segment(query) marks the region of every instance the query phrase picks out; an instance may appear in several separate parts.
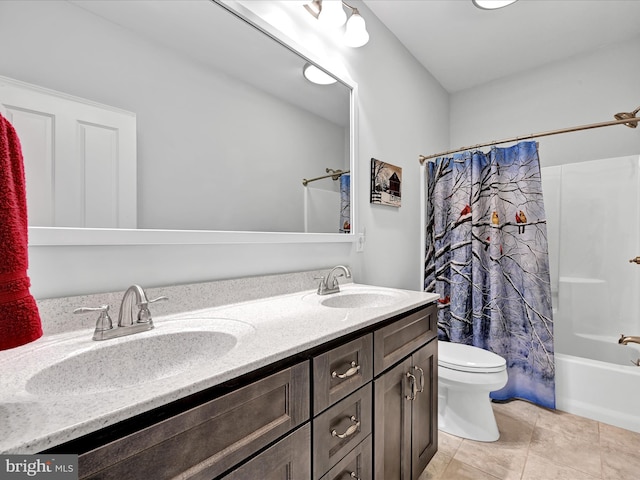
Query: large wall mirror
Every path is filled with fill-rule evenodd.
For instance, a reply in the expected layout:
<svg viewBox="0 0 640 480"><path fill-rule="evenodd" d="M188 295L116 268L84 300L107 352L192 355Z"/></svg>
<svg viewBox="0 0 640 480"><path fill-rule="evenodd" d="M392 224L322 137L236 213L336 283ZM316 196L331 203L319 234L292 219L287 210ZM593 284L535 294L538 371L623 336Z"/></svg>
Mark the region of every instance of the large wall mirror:
<svg viewBox="0 0 640 480"><path fill-rule="evenodd" d="M354 192L348 189L348 176L335 180L330 177L303 186L302 180L327 175L326 168L354 172L354 83L343 74L332 74L337 81L330 85L316 85L303 77L303 66L313 60L247 11L210 0L132 0L125 2L93 0L0 1L0 49L2 60L0 76L82 100L134 116L134 168L116 165L113 170L124 178L122 185L113 185L105 172L98 171L97 178L79 188L81 195L104 191L104 202L94 200L94 208L83 205L78 214L56 214L55 209L78 204L67 183L52 186L41 201L59 204L41 216L29 211L30 219L44 218L41 224L33 223L30 235L40 243L75 243L69 238L94 238L87 230L108 228L98 234L105 243L130 243L122 233L143 232L144 242L180 241L169 232L270 232L279 234L325 233L327 241L351 241L353 235L345 235L345 205L350 212ZM101 225L84 218L92 208L97 209L118 189L129 192L116 202L127 220L117 225ZM30 110L3 100L0 88L0 101L9 113L21 112L23 123L30 123ZM64 176L56 171L65 159L54 159L52 182ZM68 168L72 175L87 175L88 167ZM101 154L114 156L108 141Z"/></svg>

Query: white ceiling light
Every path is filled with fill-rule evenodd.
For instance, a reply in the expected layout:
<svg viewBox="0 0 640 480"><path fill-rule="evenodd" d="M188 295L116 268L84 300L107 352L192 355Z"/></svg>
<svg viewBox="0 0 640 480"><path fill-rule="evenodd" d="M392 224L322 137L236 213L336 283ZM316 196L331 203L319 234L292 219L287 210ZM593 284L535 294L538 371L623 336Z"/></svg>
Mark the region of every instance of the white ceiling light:
<svg viewBox="0 0 640 480"><path fill-rule="evenodd" d="M366 29L366 25L364 20L357 9L353 8L352 14L348 20L343 38L345 45L356 48L363 46L369 41L369 34Z"/></svg>
<svg viewBox="0 0 640 480"><path fill-rule="evenodd" d="M312 15L317 18L319 23L325 27L334 29L340 27L346 23L346 27L343 37L343 42L348 46L356 48L365 45L369 40L369 33L367 32L364 18L359 13L358 9L340 0L312 0L303 6ZM343 7L351 8L351 14L348 19Z"/></svg>
<svg viewBox="0 0 640 480"><path fill-rule="evenodd" d="M341 0L323 0L321 3L321 9L318 16L318 21L323 27L330 28L337 28L345 24L347 16L343 8Z"/></svg>
<svg viewBox="0 0 640 480"><path fill-rule="evenodd" d="M329 85L337 82L337 79L336 79L314 65L307 62L303 68L303 73L305 78L311 82L316 84L323 85Z"/></svg>
<svg viewBox="0 0 640 480"><path fill-rule="evenodd" d="M518 0L472 0L475 6L482 9L491 10L501 8L509 5L513 3Z"/></svg>

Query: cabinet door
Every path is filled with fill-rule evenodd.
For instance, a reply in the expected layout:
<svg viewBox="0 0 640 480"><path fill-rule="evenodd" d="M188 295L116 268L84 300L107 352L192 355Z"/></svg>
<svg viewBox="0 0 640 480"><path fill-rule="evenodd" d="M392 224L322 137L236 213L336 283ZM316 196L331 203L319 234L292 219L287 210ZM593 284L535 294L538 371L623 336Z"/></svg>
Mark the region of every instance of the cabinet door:
<svg viewBox="0 0 640 480"><path fill-rule="evenodd" d="M283 439L236 470L223 477L224 480L245 480L249 479L272 480L305 480L310 479L311 472L310 447L310 425L308 424Z"/></svg>
<svg viewBox="0 0 640 480"><path fill-rule="evenodd" d="M412 357L411 373L416 377L420 392L416 394L415 399L411 402L412 414L412 438L411 442L412 458L412 479L417 480L437 450L437 341L434 340L417 351Z"/></svg>
<svg viewBox="0 0 640 480"><path fill-rule="evenodd" d="M410 390L407 374L412 366L410 357L385 373L374 381L374 471L376 480L409 480L411 476L411 411Z"/></svg>
<svg viewBox="0 0 640 480"><path fill-rule="evenodd" d="M281 371L230 393L89 452L79 457L79 471L81 479L120 480L137 480L144 478L159 480L176 478L195 480L208 480L232 468L240 462L309 419L310 383L308 362L304 362Z"/></svg>

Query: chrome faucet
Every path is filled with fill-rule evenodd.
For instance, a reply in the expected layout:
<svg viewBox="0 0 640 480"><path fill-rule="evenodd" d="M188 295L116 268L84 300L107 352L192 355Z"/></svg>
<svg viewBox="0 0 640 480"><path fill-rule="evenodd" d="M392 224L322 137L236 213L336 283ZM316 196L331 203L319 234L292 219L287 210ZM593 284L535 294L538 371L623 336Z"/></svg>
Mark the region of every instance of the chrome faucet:
<svg viewBox="0 0 640 480"><path fill-rule="evenodd" d="M109 305L104 305L100 307L84 307L78 308L73 311L74 314L85 313L99 311L100 315L97 321L93 337L93 340L99 341L133 334L144 331L150 330L154 328L151 314L149 310L148 305L155 302L169 299L165 295L152 300L148 300L144 291L139 285L132 285L125 291L120 308L117 327L113 327L112 321L108 313L109 309Z"/></svg>
<svg viewBox="0 0 640 480"><path fill-rule="evenodd" d="M320 295L325 295L334 293L338 293L340 291L339 287L338 278L343 276L346 278L351 278L351 272L349 268L342 265L340 265L333 268L329 273L326 278L322 277L319 278L321 281L318 287L317 294ZM341 270L344 272L340 274L336 274L336 270Z"/></svg>
<svg viewBox="0 0 640 480"><path fill-rule="evenodd" d="M636 343L640 344L640 336L626 336L622 333L618 341L619 344L627 345L629 343Z"/></svg>
<svg viewBox="0 0 640 480"><path fill-rule="evenodd" d="M118 322L118 327L129 327L138 324L148 325L148 329L153 328L151 314L148 308L148 304L163 300L167 300L167 297L160 297L153 300L148 300L144 291L139 285L131 285L124 294L120 308Z"/></svg>

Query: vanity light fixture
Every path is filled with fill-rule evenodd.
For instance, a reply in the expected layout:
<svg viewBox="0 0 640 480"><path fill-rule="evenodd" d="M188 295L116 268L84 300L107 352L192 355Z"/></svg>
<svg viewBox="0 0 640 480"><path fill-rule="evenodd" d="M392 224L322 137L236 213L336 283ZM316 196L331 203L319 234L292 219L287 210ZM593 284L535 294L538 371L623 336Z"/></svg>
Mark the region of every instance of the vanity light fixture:
<svg viewBox="0 0 640 480"><path fill-rule="evenodd" d="M512 4L518 0L472 0L473 4L477 7L481 9L488 10L492 10L501 8Z"/></svg>
<svg viewBox="0 0 640 480"><path fill-rule="evenodd" d="M366 29L366 24L364 19L360 14L357 8L353 7L345 2L340 0L313 0L304 5L305 9L316 18L321 25L327 28L338 28L343 26L346 21L346 26L343 35L343 42L348 46L355 48L363 46L369 41L369 34ZM344 6L351 10L351 13L347 20L347 15L344 10Z"/></svg>
<svg viewBox="0 0 640 480"><path fill-rule="evenodd" d="M303 68L303 74L306 79L313 83L321 85L328 85L336 83L337 79L326 73L314 65L310 63L306 63Z"/></svg>
<svg viewBox="0 0 640 480"><path fill-rule="evenodd" d="M320 7L317 19L322 26L326 28L338 28L345 24L347 20L347 16L342 6L341 0L325 0L320 2Z"/></svg>

